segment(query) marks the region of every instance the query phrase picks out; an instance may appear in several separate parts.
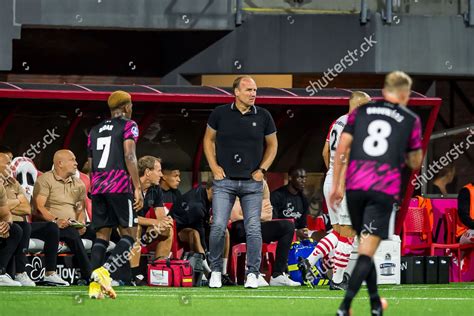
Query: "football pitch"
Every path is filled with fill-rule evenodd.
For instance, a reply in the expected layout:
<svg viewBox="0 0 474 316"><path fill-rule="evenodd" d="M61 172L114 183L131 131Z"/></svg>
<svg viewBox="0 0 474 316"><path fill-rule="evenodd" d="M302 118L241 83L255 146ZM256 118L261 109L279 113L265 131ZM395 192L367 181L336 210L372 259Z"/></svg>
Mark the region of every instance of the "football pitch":
<svg viewBox="0 0 474 316"><path fill-rule="evenodd" d="M117 299L92 300L87 297L87 287L60 288L56 287L14 288L0 287L0 316L13 315L17 316L30 315L40 316L53 315L145 315L206 315L335 315L344 292L329 291L326 287L311 288L268 287L251 290L240 286L217 289L201 288L162 288L140 287L117 287ZM439 285L423 285L380 286L380 294L388 300L389 308L384 315L401 315L405 316L420 315L474 315L474 283L455 283ZM367 292L365 286L353 302L353 315L369 315Z"/></svg>

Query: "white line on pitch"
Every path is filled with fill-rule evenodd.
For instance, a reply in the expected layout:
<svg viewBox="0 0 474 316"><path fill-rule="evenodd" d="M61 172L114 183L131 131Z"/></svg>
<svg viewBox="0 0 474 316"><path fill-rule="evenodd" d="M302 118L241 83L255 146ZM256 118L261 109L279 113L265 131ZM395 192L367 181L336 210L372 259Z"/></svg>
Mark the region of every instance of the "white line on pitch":
<svg viewBox="0 0 474 316"><path fill-rule="evenodd" d="M207 298L224 299L228 298L237 299L295 299L301 300L318 299L333 299L340 300L341 296L303 296L265 295L233 295L229 292L225 295L194 294L185 293L181 293L183 296L188 295L194 298ZM474 301L474 298L444 297L436 297L438 298L430 297L386 297L386 299L391 300L443 300L466 301ZM175 297L179 296L178 293L169 294L151 293L130 293L120 292L122 293L117 293L119 297ZM3 293L16 294L52 294L63 295L67 294L80 295L86 295L86 293L81 293L75 292L66 293L62 291L48 291L50 292L42 291L10 291ZM366 299L366 297L362 296L358 299Z"/></svg>

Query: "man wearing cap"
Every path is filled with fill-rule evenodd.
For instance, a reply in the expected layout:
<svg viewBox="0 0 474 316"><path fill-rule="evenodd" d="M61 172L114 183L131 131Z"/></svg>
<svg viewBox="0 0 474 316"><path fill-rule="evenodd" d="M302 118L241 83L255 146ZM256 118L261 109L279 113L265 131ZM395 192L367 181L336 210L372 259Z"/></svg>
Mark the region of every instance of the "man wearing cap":
<svg viewBox="0 0 474 316"><path fill-rule="evenodd" d="M263 180L265 172L271 165L276 155L278 146L274 121L268 111L254 105L256 97L257 88L254 80L247 76L242 76L235 79L233 86L235 101L231 104L223 105L214 109L209 118L204 140L204 151L214 177L214 186L212 203L213 209L213 221L210 234L210 254L209 258L212 272L209 287L214 288L221 288L222 255L225 231L236 196L240 199L243 211L247 245L247 279L245 283L245 288L258 288L259 269L261 261L261 250L262 240L260 220L263 190Z"/></svg>
<svg viewBox="0 0 474 316"><path fill-rule="evenodd" d="M112 117L103 121L91 129L88 139L88 155L91 168L92 224L97 233L97 237L92 250L91 256L93 271L89 291L90 298L102 299L104 293L113 299L117 295L111 286L110 271L114 271L128 262L131 255L130 251L135 241L137 223L138 223L136 211L140 210L143 206L143 197L138 170L136 154L136 144L139 132L137 124L131 119L132 113L132 106L131 95L123 91L115 91L108 97L108 105ZM121 238L116 245L109 258L104 264L105 255L109 242L112 229L119 227Z"/></svg>

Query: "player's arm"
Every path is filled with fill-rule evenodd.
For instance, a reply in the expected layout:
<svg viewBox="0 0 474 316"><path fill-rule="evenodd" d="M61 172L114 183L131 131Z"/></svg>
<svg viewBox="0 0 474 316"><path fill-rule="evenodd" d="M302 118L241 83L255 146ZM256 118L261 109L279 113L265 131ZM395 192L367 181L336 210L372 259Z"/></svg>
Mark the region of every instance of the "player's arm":
<svg viewBox="0 0 474 316"><path fill-rule="evenodd" d="M330 149L329 151L330 145L330 137L332 129L335 124L337 120L333 121L329 129L325 142L322 153L323 160L327 169L329 169L330 155Z"/></svg>
<svg viewBox="0 0 474 316"><path fill-rule="evenodd" d="M86 222L86 190L85 185L80 187L82 188L81 189L79 193L75 207L76 218L75 219L79 222L85 224Z"/></svg>
<svg viewBox="0 0 474 316"><path fill-rule="evenodd" d="M329 141L326 141L323 148L322 155L324 163L327 169L329 169Z"/></svg>
<svg viewBox="0 0 474 316"><path fill-rule="evenodd" d="M140 210L143 206L143 197L141 188L141 184L139 179L137 163L136 152L136 147L135 140L131 139L126 139L123 144L124 150L124 157L127 169L128 172L131 178L134 189L134 210Z"/></svg>
<svg viewBox="0 0 474 316"><path fill-rule="evenodd" d="M166 212L164 207L162 206L160 207L154 207L154 210L156 218L158 219L166 217Z"/></svg>
<svg viewBox="0 0 474 316"><path fill-rule="evenodd" d="M157 223L156 219L148 218L140 216L138 216L138 225L143 226L152 226L156 224L158 224Z"/></svg>
<svg viewBox="0 0 474 316"><path fill-rule="evenodd" d="M341 165L341 176L339 186L344 193L345 191L345 184L346 176L348 165L348 163ZM347 154L348 160L350 156L350 146Z"/></svg>
<svg viewBox="0 0 474 316"><path fill-rule="evenodd" d="M86 223L85 206L84 202L80 202L80 204L81 206L76 209L76 220L81 223L85 224Z"/></svg>
<svg viewBox="0 0 474 316"><path fill-rule="evenodd" d="M336 209L335 205L340 203L344 195L344 191L345 175L347 169L347 165L349 160L350 150L352 144L353 138L351 134L344 132L341 136L339 142L334 158L334 166L333 183L330 196L329 202L332 208Z"/></svg>
<svg viewBox="0 0 474 316"><path fill-rule="evenodd" d="M413 170L418 170L421 166L423 158L421 138L422 133L421 124L421 120L416 116L412 129L408 143L407 150L406 163L409 168Z"/></svg>

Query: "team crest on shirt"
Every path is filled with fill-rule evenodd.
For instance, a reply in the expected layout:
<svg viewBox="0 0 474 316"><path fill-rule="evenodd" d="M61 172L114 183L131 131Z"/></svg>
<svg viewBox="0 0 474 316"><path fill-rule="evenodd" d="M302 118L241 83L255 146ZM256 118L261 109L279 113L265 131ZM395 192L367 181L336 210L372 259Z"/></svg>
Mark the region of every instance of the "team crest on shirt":
<svg viewBox="0 0 474 316"><path fill-rule="evenodd" d="M131 129L131 132L134 137L138 137L139 135L139 131L137 126L133 126Z"/></svg>
<svg viewBox="0 0 474 316"><path fill-rule="evenodd" d="M302 215L301 213L297 211L295 213L295 206L290 202L287 203L287 208L283 211L283 215L288 218L290 218L299 219Z"/></svg>

